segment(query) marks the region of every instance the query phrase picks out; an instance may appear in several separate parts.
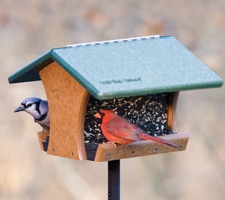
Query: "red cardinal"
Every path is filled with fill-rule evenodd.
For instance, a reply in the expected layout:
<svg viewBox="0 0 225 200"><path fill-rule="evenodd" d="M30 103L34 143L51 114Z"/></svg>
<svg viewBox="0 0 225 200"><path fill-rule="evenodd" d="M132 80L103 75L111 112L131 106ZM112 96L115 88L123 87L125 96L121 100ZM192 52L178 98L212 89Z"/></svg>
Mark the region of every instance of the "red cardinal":
<svg viewBox="0 0 225 200"><path fill-rule="evenodd" d="M179 146L175 144L174 143L163 139L148 135L147 133L136 125L117 115L114 111L108 110L101 110L93 116L97 117L95 118L99 118L102 119L101 129L103 134L108 141L111 142L125 145L131 143L135 141L146 140L148 140L161 143L177 148L179 148Z"/></svg>

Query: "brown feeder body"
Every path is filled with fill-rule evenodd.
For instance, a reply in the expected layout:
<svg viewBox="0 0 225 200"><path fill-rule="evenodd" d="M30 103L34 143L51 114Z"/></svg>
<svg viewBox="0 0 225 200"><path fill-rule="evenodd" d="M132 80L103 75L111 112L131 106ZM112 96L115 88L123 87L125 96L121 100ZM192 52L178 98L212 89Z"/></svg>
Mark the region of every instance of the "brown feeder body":
<svg viewBox="0 0 225 200"><path fill-rule="evenodd" d="M83 87L63 69L55 62L53 62L40 71L40 76L44 86L49 103L50 121L51 126L49 134L50 138L47 151L48 154L79 160L87 160L87 155L92 154L96 156L88 156L89 160L100 161L106 161L141 156L186 150L189 134L185 133L173 134L160 137L171 141L182 146L179 150L169 146L162 144L149 141L140 141L127 145L117 145L117 147L110 143L98 144L97 149L86 153L84 141L84 119L87 106L90 95L84 87ZM178 97L178 92L174 92L169 94L168 124L168 129L173 132L176 132L176 117L175 119L177 101ZM44 149L42 141L46 138L47 132L40 132L38 133L42 151Z"/></svg>

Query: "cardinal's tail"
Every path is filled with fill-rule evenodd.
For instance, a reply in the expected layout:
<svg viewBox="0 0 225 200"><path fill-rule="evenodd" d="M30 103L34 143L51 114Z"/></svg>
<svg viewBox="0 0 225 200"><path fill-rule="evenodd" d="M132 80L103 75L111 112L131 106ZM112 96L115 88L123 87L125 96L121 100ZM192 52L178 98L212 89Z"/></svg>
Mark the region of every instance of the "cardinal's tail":
<svg viewBox="0 0 225 200"><path fill-rule="evenodd" d="M141 138L143 140L148 140L156 142L165 144L171 146L175 148L180 149L180 148L181 147L176 144L170 141L166 140L156 137L149 135L145 133L140 133L138 134L139 138Z"/></svg>

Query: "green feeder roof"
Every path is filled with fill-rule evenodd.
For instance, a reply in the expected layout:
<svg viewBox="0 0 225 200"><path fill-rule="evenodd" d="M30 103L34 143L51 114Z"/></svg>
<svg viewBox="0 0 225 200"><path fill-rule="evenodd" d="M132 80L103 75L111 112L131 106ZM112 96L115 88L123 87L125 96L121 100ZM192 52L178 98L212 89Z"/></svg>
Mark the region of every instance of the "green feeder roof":
<svg viewBox="0 0 225 200"><path fill-rule="evenodd" d="M72 45L65 47L52 49L29 64L13 74L9 78L10 83L33 81L40 80L39 71L54 61L56 62L84 87L89 91L91 95L98 99L105 99L148 94L166 92L207 88L220 87L223 83L222 79L218 76L172 36L151 36L147 37L132 38L117 40Z"/></svg>

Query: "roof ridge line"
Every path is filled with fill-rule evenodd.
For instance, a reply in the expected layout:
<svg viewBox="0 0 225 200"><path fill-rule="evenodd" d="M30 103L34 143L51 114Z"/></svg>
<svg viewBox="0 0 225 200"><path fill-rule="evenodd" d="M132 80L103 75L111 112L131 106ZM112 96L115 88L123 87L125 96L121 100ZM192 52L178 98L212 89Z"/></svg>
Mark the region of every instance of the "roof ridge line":
<svg viewBox="0 0 225 200"><path fill-rule="evenodd" d="M104 41L94 42L86 43L74 44L68 45L65 47L81 47L90 46L101 45L105 44L120 43L133 41L144 40L151 39L155 39L160 38L160 35L152 35L150 36L138 37L130 38L120 39L112 40Z"/></svg>

